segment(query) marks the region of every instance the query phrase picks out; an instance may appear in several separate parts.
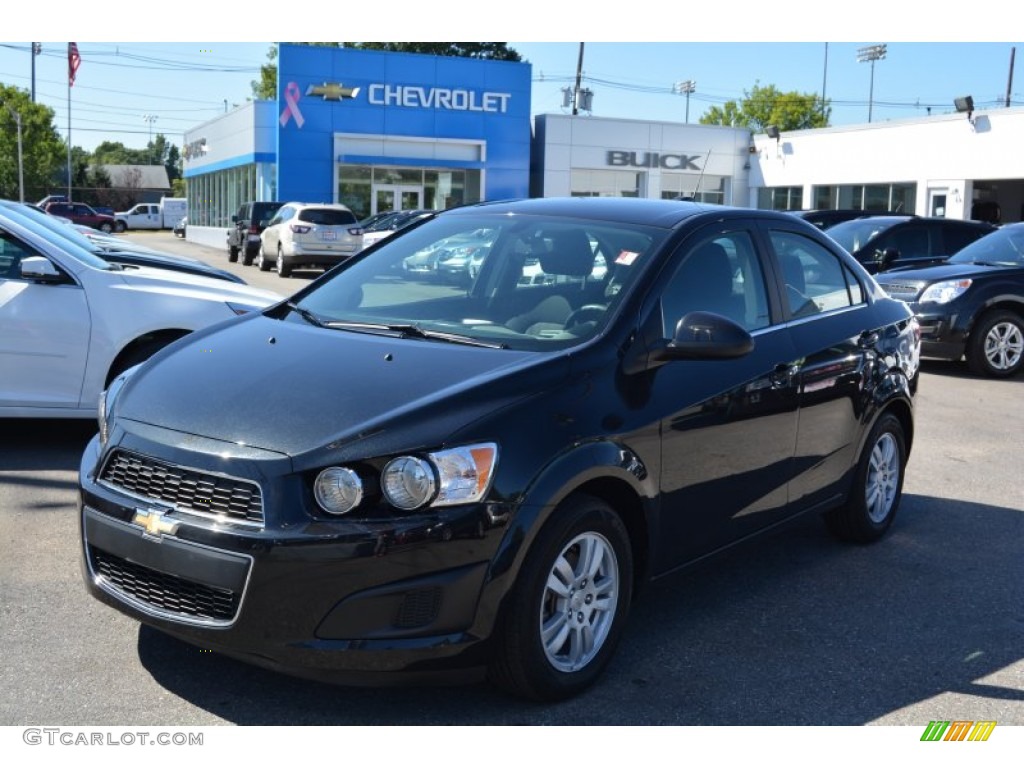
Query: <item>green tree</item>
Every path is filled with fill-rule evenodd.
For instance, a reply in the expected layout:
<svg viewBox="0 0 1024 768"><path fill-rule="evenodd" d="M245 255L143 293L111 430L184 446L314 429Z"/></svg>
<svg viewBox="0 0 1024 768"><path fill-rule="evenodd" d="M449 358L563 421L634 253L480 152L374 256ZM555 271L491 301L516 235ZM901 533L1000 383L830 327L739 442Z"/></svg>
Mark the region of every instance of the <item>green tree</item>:
<svg viewBox="0 0 1024 768"><path fill-rule="evenodd" d="M511 61L521 61L520 54L503 42L458 42L424 43L410 42L401 43L353 42L342 43L298 43L304 45L310 45L330 47L346 47L360 49L407 53L417 53L433 55ZM253 99L277 99L277 61L278 50L275 46L268 50L267 63L261 66L260 80L251 81Z"/></svg>
<svg viewBox="0 0 1024 768"><path fill-rule="evenodd" d="M780 130L788 131L812 128L827 127L831 111L829 103L813 93L803 94L795 91L781 92L774 85L762 86L755 84L752 90L744 93L744 98L738 102L729 100L721 107L712 107L700 119L700 124L745 127L760 133L769 125L776 125Z"/></svg>
<svg viewBox="0 0 1024 768"><path fill-rule="evenodd" d="M22 168L24 180L26 201L38 200L56 186L56 181L62 178L66 180L66 144L55 127L53 110L41 104L33 104L28 91L0 83L0 134L0 198L19 200L18 145L17 124L9 109L19 114L21 119L22 145Z"/></svg>

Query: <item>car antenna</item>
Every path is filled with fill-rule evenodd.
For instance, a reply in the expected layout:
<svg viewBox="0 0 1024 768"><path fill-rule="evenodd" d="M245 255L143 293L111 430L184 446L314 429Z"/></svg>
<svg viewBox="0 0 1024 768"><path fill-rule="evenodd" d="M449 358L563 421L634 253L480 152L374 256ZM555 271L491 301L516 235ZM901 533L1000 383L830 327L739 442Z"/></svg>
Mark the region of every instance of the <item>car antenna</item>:
<svg viewBox="0 0 1024 768"><path fill-rule="evenodd" d="M712 151L713 150L709 148L696 185L693 194L687 198L683 198L692 201L696 201L696 196L699 191L708 160Z"/></svg>

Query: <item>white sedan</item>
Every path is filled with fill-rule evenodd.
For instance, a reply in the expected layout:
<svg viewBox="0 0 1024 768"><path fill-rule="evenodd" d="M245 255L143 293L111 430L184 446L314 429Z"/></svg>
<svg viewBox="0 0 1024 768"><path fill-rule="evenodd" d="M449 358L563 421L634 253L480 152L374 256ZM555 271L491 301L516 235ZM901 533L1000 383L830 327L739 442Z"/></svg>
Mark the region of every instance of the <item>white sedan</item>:
<svg viewBox="0 0 1024 768"><path fill-rule="evenodd" d="M65 240L60 243L27 219L0 210L0 417L96 417L99 394L115 376L188 333L279 302L283 298L275 293L223 280L146 267L126 271Z"/></svg>

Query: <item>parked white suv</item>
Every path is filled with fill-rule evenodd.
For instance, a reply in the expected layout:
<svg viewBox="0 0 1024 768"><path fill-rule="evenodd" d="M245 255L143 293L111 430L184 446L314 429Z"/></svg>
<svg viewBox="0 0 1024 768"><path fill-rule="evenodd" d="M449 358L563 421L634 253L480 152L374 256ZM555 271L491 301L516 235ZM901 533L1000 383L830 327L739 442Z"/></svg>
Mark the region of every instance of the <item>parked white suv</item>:
<svg viewBox="0 0 1024 768"><path fill-rule="evenodd" d="M290 202L280 208L260 235L261 247L257 263L261 270L267 271L273 266L281 277L289 277L293 269L310 268L329 268L346 260L363 248L363 231L351 209L339 204L310 204Z"/></svg>
<svg viewBox="0 0 1024 768"><path fill-rule="evenodd" d="M36 228L25 219L0 213L0 417L96 417L99 392L119 373L149 357L164 346L194 331L276 303L283 298L272 292L222 280L146 267L125 270L66 240L58 241L43 228Z"/></svg>

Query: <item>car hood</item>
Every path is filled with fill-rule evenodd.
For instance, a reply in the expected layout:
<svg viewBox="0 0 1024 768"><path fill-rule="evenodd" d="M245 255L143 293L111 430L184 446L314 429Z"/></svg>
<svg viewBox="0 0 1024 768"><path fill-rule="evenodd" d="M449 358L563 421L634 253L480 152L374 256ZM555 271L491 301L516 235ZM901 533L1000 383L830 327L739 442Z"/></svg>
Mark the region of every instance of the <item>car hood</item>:
<svg viewBox="0 0 1024 768"><path fill-rule="evenodd" d="M392 452L437 447L468 424L565 379L568 366L564 359L551 354L473 347L430 340L400 338L316 327L290 319L280 320L258 314L239 322L200 331L157 355L128 381L114 407L115 416L219 441L265 449L297 457L296 468L330 455L332 461L381 455Z"/></svg>
<svg viewBox="0 0 1024 768"><path fill-rule="evenodd" d="M188 297L237 303L259 308L263 308L281 301L284 297L274 292L214 277L210 277L175 270L133 265L131 267L116 273L124 287L129 290L148 291L162 295L170 294Z"/></svg>
<svg viewBox="0 0 1024 768"><path fill-rule="evenodd" d="M983 264L944 262L938 265L932 264L918 267L912 266L902 267L886 271L875 276L877 281L881 284L892 282L905 282L909 280L925 283L930 283L943 280L973 277L1013 268L1005 266L995 266Z"/></svg>

